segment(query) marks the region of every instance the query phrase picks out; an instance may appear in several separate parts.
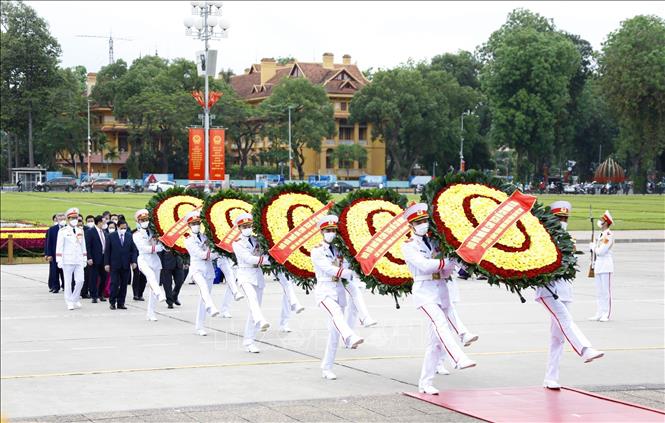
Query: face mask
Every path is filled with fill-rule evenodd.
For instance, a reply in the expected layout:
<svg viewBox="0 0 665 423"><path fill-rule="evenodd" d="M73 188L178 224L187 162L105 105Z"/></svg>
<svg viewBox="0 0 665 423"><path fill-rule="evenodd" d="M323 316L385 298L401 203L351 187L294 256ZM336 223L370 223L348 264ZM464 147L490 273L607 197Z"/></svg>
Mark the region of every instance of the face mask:
<svg viewBox="0 0 665 423"><path fill-rule="evenodd" d="M332 243L335 238L337 234L334 232L325 232L323 235L325 242L329 244Z"/></svg>
<svg viewBox="0 0 665 423"><path fill-rule="evenodd" d="M116 231L116 229L114 228L110 228L108 229L109 233L112 233Z"/></svg>
<svg viewBox="0 0 665 423"><path fill-rule="evenodd" d="M78 224L78 219L70 219L70 221L69 222L72 227L76 227Z"/></svg>
<svg viewBox="0 0 665 423"><path fill-rule="evenodd" d="M429 228L429 224L430 223L426 222L414 226L414 231L416 235L423 236L426 234Z"/></svg>
<svg viewBox="0 0 665 423"><path fill-rule="evenodd" d="M603 228L603 222L602 220L598 220L597 222L597 226L601 229Z"/></svg>
<svg viewBox="0 0 665 423"><path fill-rule="evenodd" d="M562 229L567 230L568 224L568 222L561 221L563 222L560 222Z"/></svg>
<svg viewBox="0 0 665 423"><path fill-rule="evenodd" d="M139 224L142 229L147 229L149 226L149 221L143 221L145 222L140 222Z"/></svg>
<svg viewBox="0 0 665 423"><path fill-rule="evenodd" d="M200 225L194 225L190 226L192 233L196 234L200 233Z"/></svg>
<svg viewBox="0 0 665 423"><path fill-rule="evenodd" d="M252 234L252 228L244 228L246 229L242 229L241 232L243 236L248 237Z"/></svg>
<svg viewBox="0 0 665 423"><path fill-rule="evenodd" d="M88 228L94 228L95 226L94 222L87 222L87 224L86 224Z"/></svg>
<svg viewBox="0 0 665 423"><path fill-rule="evenodd" d="M126 229L119 229L118 232L120 235L124 235L126 233Z"/></svg>
<svg viewBox="0 0 665 423"><path fill-rule="evenodd" d="M60 220L59 222L58 220L58 225L62 227L64 227L66 224L66 220Z"/></svg>
<svg viewBox="0 0 665 423"><path fill-rule="evenodd" d="M108 224L106 223L105 223L102 225L102 229L105 230L108 228Z"/></svg>

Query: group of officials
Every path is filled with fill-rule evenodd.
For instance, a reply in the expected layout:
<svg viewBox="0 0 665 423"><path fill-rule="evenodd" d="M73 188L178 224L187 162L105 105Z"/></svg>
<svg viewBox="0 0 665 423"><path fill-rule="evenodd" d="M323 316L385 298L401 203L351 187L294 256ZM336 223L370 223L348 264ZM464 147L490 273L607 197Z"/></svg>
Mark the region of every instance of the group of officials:
<svg viewBox="0 0 665 423"><path fill-rule="evenodd" d="M251 353L260 352L255 342L257 332L269 330L270 324L261 309L265 280L262 268L270 265L271 260L252 232L253 219L250 213L238 214L233 223L241 233L233 243L233 254L221 255L212 250L202 227L199 212L194 210L185 217L190 230L184 234L189 263L162 244L150 229L150 216L146 208L135 212L136 229L132 232L123 216L87 216L85 228L78 208L71 208L66 213L54 216L54 226L48 230L45 255L50 264L49 289L56 294L61 288L69 311L81 307L81 292L85 284L93 303L106 300L104 296L106 276L110 273L109 303L112 310L125 308L126 288L132 278L137 285L133 299L141 301L143 289L137 279L144 278L149 294L146 320L156 321L155 308L158 303L166 301L169 308L179 304L178 295L186 277L200 290L195 319L195 333L205 337L205 316L232 317L228 311L231 301L245 298L249 310L243 341L244 348ZM404 215L411 229L410 238L402 244L402 253L413 279L412 300L427 326L427 344L419 381L419 392L434 395L439 394L433 383L436 374L448 374L443 361L447 359L459 370L475 367L476 363L465 354L461 346L467 347L480 338L466 328L455 308L452 277L455 272L465 272L464 262L444 257L436 240L430 237L428 205L419 203L409 206ZM357 323L370 328L378 323L370 315L362 295L363 284L336 246L338 218L327 214L317 223L324 241L312 250L311 257L316 279L315 298L317 305L328 318L328 339L321 365L323 379L333 380L337 378L332 370L339 342L347 348L355 349L365 341L353 330ZM569 309L572 298L571 280L558 279L536 290L535 298L550 316L551 337L547 367L543 387L559 390L559 363L565 341L587 363L602 357L604 353L595 349L572 319ZM589 245L595 272L598 301L597 314L589 320L609 321L611 312L611 278L613 271L612 249L614 241L610 227L614 221L607 210L598 221L601 236ZM299 313L305 310L296 297L294 286L287 273L274 275L284 290L279 330L289 333L288 319L292 312ZM228 282L221 310L217 308L211 294L216 264ZM572 207L567 201L558 201L549 206L565 231Z"/></svg>

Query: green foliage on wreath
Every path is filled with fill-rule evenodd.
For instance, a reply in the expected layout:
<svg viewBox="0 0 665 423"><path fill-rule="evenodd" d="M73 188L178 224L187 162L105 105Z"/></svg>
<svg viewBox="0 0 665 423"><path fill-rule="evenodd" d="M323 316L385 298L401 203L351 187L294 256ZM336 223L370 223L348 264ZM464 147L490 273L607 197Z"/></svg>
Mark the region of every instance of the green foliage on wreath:
<svg viewBox="0 0 665 423"><path fill-rule="evenodd" d="M270 188L261 196L256 201L253 211L253 229L256 236L263 251L267 252L272 247L264 234L263 221L264 210L272 199L284 193L299 193L311 195L325 205L330 201L331 197L328 191L324 189L314 187L306 183L289 183L282 185ZM307 294L312 290L316 282L316 278L306 278L292 273L283 265L271 258L271 265L263 267L264 273L272 273L276 275L279 272L283 272L286 277L293 280L296 284L305 290Z"/></svg>
<svg viewBox="0 0 665 423"><path fill-rule="evenodd" d="M536 202L531 211L550 234L553 240L562 253L561 265L555 271L531 277L502 278L489 272L478 265L465 263L470 274L482 274L488 278L487 282L491 285L498 285L503 284L508 290L521 296L520 291L526 288L533 287L545 286L552 281L560 278L572 281L575 277L577 260L575 256L574 244L568 232L562 228L558 218L550 212L550 208ZM507 183L500 179L486 175L479 171L471 170L463 173L449 173L433 180L425 186L421 196L421 201L429 204L431 209L436 195L446 186L458 183L475 183L484 184L502 191L510 196L517 188L514 184ZM433 218L433 213L430 213L430 227L435 237L439 240L444 255L461 260L455 252L455 248L447 243L445 235L440 233Z"/></svg>

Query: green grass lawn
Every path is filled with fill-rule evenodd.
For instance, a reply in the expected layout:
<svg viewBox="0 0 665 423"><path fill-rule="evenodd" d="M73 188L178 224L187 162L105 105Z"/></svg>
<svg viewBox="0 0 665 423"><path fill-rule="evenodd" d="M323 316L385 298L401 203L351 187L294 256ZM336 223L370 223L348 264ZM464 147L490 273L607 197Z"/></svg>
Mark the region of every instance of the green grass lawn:
<svg viewBox="0 0 665 423"><path fill-rule="evenodd" d="M42 224L49 224L54 213L63 212L70 207L77 206L84 215L90 214L96 215L108 210L115 213L123 213L131 222L135 211L146 206L152 194L118 193L70 193L62 192L38 193L28 192L24 193L2 192L0 196L0 219L12 221L25 221ZM653 195L634 195L629 196L619 195L540 195L537 200L547 205L558 199L564 199L571 202L573 210L569 223L569 230L589 230L589 204L593 209L593 215L597 218L608 208L615 219L614 230L665 229L665 196ZM407 194L409 200L420 200L419 195ZM334 200L344 196L335 194Z"/></svg>

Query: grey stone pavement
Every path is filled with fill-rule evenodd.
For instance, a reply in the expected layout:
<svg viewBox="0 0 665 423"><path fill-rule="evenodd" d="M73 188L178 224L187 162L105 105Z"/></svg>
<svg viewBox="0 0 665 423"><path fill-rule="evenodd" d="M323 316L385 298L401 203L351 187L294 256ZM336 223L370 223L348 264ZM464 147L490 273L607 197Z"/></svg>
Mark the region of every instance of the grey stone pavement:
<svg viewBox="0 0 665 423"><path fill-rule="evenodd" d="M397 311L392 298L364 293L378 327L357 330L366 340L357 350L339 350L335 370L339 380L321 380L319 365L326 341L326 316L314 306L313 296L297 292L307 310L291 319L292 334L278 332L282 292L277 282L267 282L263 308L273 327L259 337L260 354L249 354L241 348L241 336L247 314L245 301L232 304L233 319L208 318L208 337L194 335L194 309L198 295L194 285L183 286L183 307L170 310L159 304L159 322L145 321L145 302L128 301L128 310L109 311L107 303L92 304L86 299L81 310L67 311L62 296L47 293L47 265L0 266L1 371L0 394L2 415L12 421L418 421L469 421L468 417L400 394L416 390L424 346L425 323L407 299ZM588 256L580 256L580 275L574 287L573 317L594 346L607 352L604 358L585 365L567 345L561 364L561 384L660 409L665 408L665 288L665 242L617 243L615 250L616 271L613 281L613 320L603 323L586 321L595 312L595 288L592 280L587 278ZM481 336L479 341L465 350L479 366L435 379L438 389L477 389L499 387L539 386L543 377L548 347L549 317L529 292L527 304L521 304L517 296L479 280L459 282L461 301L456 307L468 327ZM215 284L212 295L220 304L225 287Z"/></svg>

